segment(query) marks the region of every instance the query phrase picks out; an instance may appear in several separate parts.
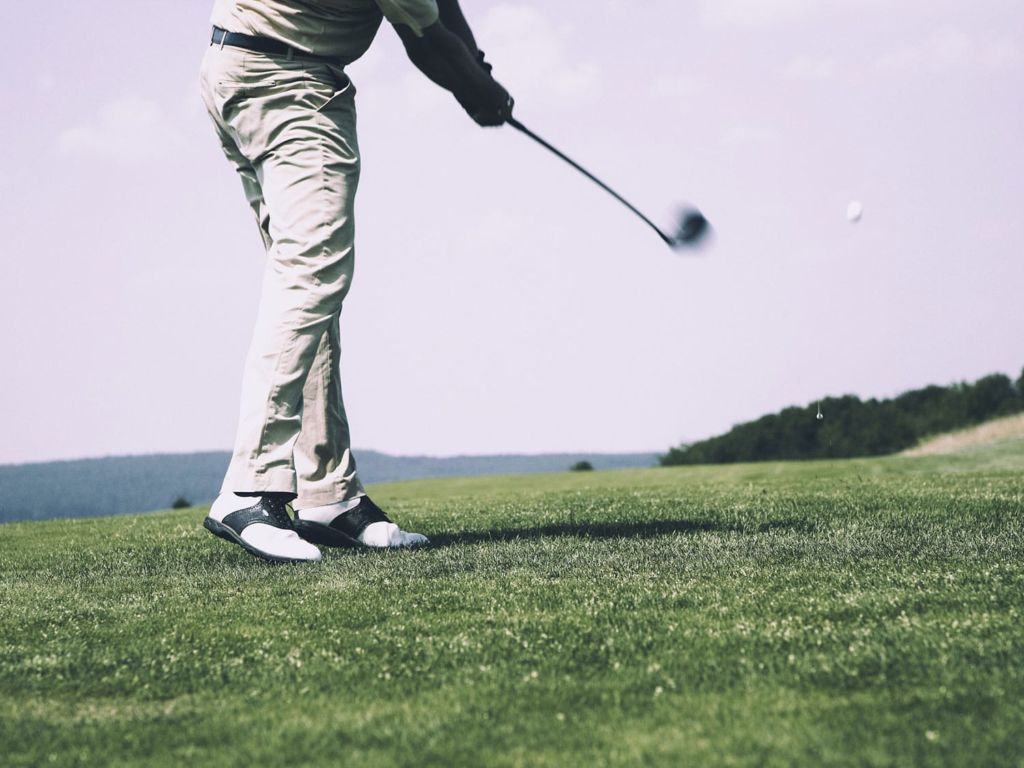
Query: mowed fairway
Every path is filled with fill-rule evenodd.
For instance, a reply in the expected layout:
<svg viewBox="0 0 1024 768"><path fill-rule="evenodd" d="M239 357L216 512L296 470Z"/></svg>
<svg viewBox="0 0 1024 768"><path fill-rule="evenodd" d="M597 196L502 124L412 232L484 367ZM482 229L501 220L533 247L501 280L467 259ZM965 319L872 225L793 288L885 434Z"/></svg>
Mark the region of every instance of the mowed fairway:
<svg viewBox="0 0 1024 768"><path fill-rule="evenodd" d="M0 526L0 762L4 765L644 766L717 765L1024 765L1024 447L1014 441L951 456L652 470L420 482L376 487L373 496L403 523L434 538L429 551L390 553L329 552L320 566L266 566L200 528L205 510Z"/></svg>

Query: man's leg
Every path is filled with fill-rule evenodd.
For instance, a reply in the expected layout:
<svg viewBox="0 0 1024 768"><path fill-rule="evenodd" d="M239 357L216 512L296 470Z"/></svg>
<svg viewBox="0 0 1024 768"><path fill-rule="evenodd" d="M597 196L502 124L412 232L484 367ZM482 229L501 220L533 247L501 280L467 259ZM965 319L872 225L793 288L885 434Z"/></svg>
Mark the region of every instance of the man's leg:
<svg viewBox="0 0 1024 768"><path fill-rule="evenodd" d="M340 374L340 343L339 318L335 318L329 325L321 340L303 392L302 427L293 453L298 483L298 497L295 502L296 509L314 508L339 502L343 504L354 501L365 493L356 473L356 464L351 452L349 428L343 402Z"/></svg>
<svg viewBox="0 0 1024 768"><path fill-rule="evenodd" d="M349 431L343 403L340 376L340 332L336 319L322 338L315 360L306 382L301 431L295 447L295 465L298 476L298 492L295 527L301 536L309 541L330 546L409 547L429 543L424 535L402 531L366 495L356 473L355 462L351 452Z"/></svg>
<svg viewBox="0 0 1024 768"><path fill-rule="evenodd" d="M359 171L354 104L340 72L224 48L210 48L201 71L203 96L225 151L238 170L247 197L256 214L269 256L258 316L244 376L241 412L235 449L222 492L204 523L211 531L266 559L310 561L320 558L319 550L298 538L284 504L295 495L296 481L292 453L300 428L305 383L327 329L336 320L351 280L353 256L352 203Z"/></svg>
<svg viewBox="0 0 1024 768"><path fill-rule="evenodd" d="M238 141L240 151L253 163L269 219L269 252L256 326L245 369L239 427L232 459L222 491L296 494L298 489L293 455L302 424L304 391L322 342L336 320L352 277L354 254L353 203L359 168L352 96L331 98L328 109L323 109L331 85L322 81L323 74L308 75L300 68L280 70L269 87L247 86L245 100L224 110L224 121Z"/></svg>
<svg viewBox="0 0 1024 768"><path fill-rule="evenodd" d="M401 532L362 492L351 455L340 384L338 322L342 301L351 283L354 255L353 201L359 173L353 90L340 70L235 54L210 50L204 69L204 95L228 156L236 163L268 247L268 261L255 331L246 366L238 434L232 459L221 493L207 521L216 524L227 515L253 511L239 508L250 495L275 501L301 494L303 504L321 503L308 509L313 526L334 526L357 535L359 545L404 546L426 542L425 537Z"/></svg>

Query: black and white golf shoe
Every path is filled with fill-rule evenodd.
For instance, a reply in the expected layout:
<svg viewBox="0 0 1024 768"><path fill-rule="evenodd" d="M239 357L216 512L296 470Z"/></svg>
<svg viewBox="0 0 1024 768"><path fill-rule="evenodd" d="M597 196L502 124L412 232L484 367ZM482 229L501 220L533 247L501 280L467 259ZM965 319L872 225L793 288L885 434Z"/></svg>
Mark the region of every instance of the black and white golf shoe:
<svg viewBox="0 0 1024 768"><path fill-rule="evenodd" d="M316 562L321 560L321 553L318 548L299 537L288 513L286 496L279 494L268 494L256 497L242 496L232 493L223 493L217 498L204 522L204 527L218 537L236 543L255 556L269 562L282 563Z"/></svg>
<svg viewBox="0 0 1024 768"><path fill-rule="evenodd" d="M293 527L303 539L323 546L388 549L422 546L429 543L429 539L421 534L402 531L369 497L363 495L353 507L341 502L297 511Z"/></svg>

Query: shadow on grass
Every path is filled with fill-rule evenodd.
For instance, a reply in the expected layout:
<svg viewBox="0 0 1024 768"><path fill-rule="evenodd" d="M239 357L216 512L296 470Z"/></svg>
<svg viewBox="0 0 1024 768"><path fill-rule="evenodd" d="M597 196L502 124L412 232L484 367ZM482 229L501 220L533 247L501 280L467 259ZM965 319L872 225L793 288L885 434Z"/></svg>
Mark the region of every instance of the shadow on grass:
<svg viewBox="0 0 1024 768"><path fill-rule="evenodd" d="M532 527L429 534L431 548L464 545L485 542L520 541L554 537L574 537L598 539L635 538L651 538L676 534L723 533L734 533L747 534L768 532L774 530L790 530L809 531L815 527L808 521L787 519L750 524L681 520L663 520L628 523L596 523L578 522L556 523Z"/></svg>
<svg viewBox="0 0 1024 768"><path fill-rule="evenodd" d="M592 539L645 539L678 534L691 535L705 533L731 533L747 535L783 530L806 532L816 529L814 522L796 519L784 519L754 523L735 523L683 520L662 520L630 523L626 522L602 523L576 522L555 523L530 527L464 531L441 533L427 532L430 542L426 550L483 543L528 541L557 537L572 537ZM274 568L302 568L304 564L269 563L244 554L240 548L222 549L219 545L201 553L205 565L238 566L256 565ZM367 548L338 548L324 547L325 551L356 554L363 556L386 556L394 550Z"/></svg>

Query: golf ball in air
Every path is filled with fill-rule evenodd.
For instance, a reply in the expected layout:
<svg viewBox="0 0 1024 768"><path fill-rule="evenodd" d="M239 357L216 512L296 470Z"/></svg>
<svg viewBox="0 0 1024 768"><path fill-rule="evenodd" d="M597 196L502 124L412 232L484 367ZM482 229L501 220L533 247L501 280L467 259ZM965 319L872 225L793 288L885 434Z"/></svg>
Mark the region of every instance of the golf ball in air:
<svg viewBox="0 0 1024 768"><path fill-rule="evenodd" d="M861 202L854 200L849 203L846 211L847 219L851 222L856 222L860 220L863 214L863 206Z"/></svg>

